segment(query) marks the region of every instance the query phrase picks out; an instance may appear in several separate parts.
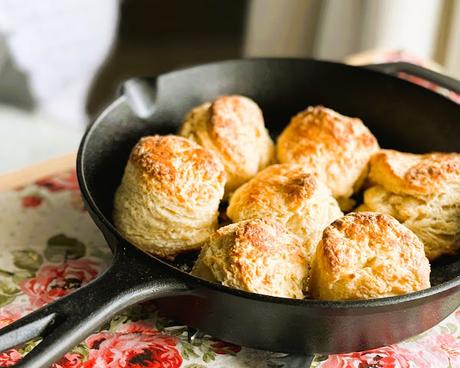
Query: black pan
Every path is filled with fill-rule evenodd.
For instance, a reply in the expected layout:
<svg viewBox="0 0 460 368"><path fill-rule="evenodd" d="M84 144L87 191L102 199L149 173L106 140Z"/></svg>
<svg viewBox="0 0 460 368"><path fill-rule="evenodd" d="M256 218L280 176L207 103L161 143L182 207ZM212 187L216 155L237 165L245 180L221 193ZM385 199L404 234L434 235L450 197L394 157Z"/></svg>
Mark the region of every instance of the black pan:
<svg viewBox="0 0 460 368"><path fill-rule="evenodd" d="M177 260L174 265L145 254L123 239L111 223L112 199L120 180L131 148L143 135L175 133L187 109L223 94L243 94L253 99L262 107L268 129L275 137L294 114L309 105L322 104L347 115L360 117L377 136L382 146L413 152L440 151L460 151L460 106L433 92L387 74L403 71L420 76L460 93L460 82L408 64L392 64L364 68L314 60L272 59L256 59L219 62L172 72L153 78L138 78L125 83L124 93L105 110L88 130L81 143L77 164L78 176L83 196L90 214L103 233L114 254L112 266L94 282L4 328L0 333L0 351L15 346L37 336L43 337L43 341L22 360L21 367L47 367L115 314L133 303L155 298L163 311L181 322L229 342L267 350L309 354L357 351L394 343L425 331L440 322L460 305L460 256L445 258L432 265L432 288L402 296L370 300L333 302L312 300L294 300L260 295L234 290L198 279L183 271L189 259Z"/></svg>

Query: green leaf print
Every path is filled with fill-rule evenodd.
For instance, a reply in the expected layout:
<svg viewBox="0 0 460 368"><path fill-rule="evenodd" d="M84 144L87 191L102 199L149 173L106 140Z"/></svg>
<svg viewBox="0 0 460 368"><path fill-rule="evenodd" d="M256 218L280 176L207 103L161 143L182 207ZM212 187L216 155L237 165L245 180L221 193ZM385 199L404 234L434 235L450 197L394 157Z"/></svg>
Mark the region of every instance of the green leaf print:
<svg viewBox="0 0 460 368"><path fill-rule="evenodd" d="M191 364L189 364L184 367L185 368L205 368L208 366L204 365L195 363Z"/></svg>
<svg viewBox="0 0 460 368"><path fill-rule="evenodd" d="M57 234L49 239L47 242L47 246L44 253L47 260L51 262L61 262L68 259L74 260L83 257L85 254L86 248L84 244L77 239L68 237L63 234Z"/></svg>
<svg viewBox="0 0 460 368"><path fill-rule="evenodd" d="M35 273L43 262L43 257L35 251L31 249L24 249L20 250L16 250L12 251L13 258L13 262L16 267L20 269L30 271L31 273Z"/></svg>
<svg viewBox="0 0 460 368"><path fill-rule="evenodd" d="M190 343L183 341L181 343L181 355L186 359L188 359L192 357L197 358L200 356L195 352L193 345L190 344Z"/></svg>
<svg viewBox="0 0 460 368"><path fill-rule="evenodd" d="M9 286L4 283L0 283L0 293L7 296L11 296L16 295L21 292L20 291L20 290L14 287Z"/></svg>
<svg viewBox="0 0 460 368"><path fill-rule="evenodd" d="M324 355L318 354L319 355L315 355L314 359L310 367L308 368L315 368L320 367L321 363L327 360L329 356L328 355Z"/></svg>
<svg viewBox="0 0 460 368"><path fill-rule="evenodd" d="M14 275L14 273L6 270L0 269L0 276L13 277Z"/></svg>
<svg viewBox="0 0 460 368"><path fill-rule="evenodd" d="M214 352L210 350L208 351L207 351L203 354L202 358L204 362L208 363L214 360L215 360L216 356Z"/></svg>
<svg viewBox="0 0 460 368"><path fill-rule="evenodd" d="M22 281L26 279L30 278L34 276L34 272L32 272L28 270L19 270L13 274L12 279L15 284L19 284Z"/></svg>
<svg viewBox="0 0 460 368"><path fill-rule="evenodd" d="M110 321L110 325L108 329L110 331L115 331L122 325L128 321L128 316L121 314L116 316Z"/></svg>
<svg viewBox="0 0 460 368"><path fill-rule="evenodd" d="M84 361L88 359L89 354L89 350L86 344L82 343L78 345L71 350L72 353L76 353L82 355Z"/></svg>
<svg viewBox="0 0 460 368"><path fill-rule="evenodd" d="M32 351L34 347L38 345L41 341L41 338L36 338L32 340L31 340L26 343L20 348L18 350L19 353L23 356Z"/></svg>
<svg viewBox="0 0 460 368"><path fill-rule="evenodd" d="M0 307L2 307L11 303L15 298L15 296L11 296L0 294Z"/></svg>
<svg viewBox="0 0 460 368"><path fill-rule="evenodd" d="M16 297L20 292L20 290L15 287L13 287L4 282L0 282L0 307L4 306L11 303Z"/></svg>

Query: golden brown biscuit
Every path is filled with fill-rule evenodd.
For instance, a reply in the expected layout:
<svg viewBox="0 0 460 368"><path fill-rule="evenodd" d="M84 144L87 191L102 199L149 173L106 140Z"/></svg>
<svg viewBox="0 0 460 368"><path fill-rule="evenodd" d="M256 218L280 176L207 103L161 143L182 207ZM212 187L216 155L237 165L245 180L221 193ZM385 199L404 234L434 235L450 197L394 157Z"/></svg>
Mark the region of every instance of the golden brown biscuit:
<svg viewBox="0 0 460 368"><path fill-rule="evenodd" d="M243 96L221 96L211 103L205 103L191 110L186 116L181 126L179 134L193 140L204 147L217 153L224 165L227 173L228 179L226 186L226 196L252 177L260 170L264 168L274 160L274 145L265 127L262 112L255 102Z"/></svg>
<svg viewBox="0 0 460 368"><path fill-rule="evenodd" d="M234 288L256 293L289 298L303 298L303 292L309 272L309 265L305 250L301 243L300 239L273 220L267 219L254 219L225 226L217 230L204 245L192 271L193 275Z"/></svg>
<svg viewBox="0 0 460 368"><path fill-rule="evenodd" d="M364 192L364 204L365 208L373 211L390 214L414 232L423 241L427 257L431 260L445 254L452 254L458 251L460 247L460 153L433 153L420 155L400 152L391 150L382 150L372 157L369 181L372 186Z"/></svg>
<svg viewBox="0 0 460 368"><path fill-rule="evenodd" d="M294 164L279 164L270 166L259 173L253 178L235 191L230 200L227 210L228 217L234 222L255 218L274 218L301 238L310 254L314 254L315 249L325 227L335 220L343 215L337 202L332 195L328 187L306 168L302 165Z"/></svg>
<svg viewBox="0 0 460 368"><path fill-rule="evenodd" d="M155 136L143 137L134 147L127 163L122 181L115 195L113 217L114 223L122 235L137 246L158 256L171 258L184 251L198 249L216 228L219 203L223 196L226 177L224 167L215 154L203 148L194 142L185 138L171 135L165 136Z"/></svg>
<svg viewBox="0 0 460 368"><path fill-rule="evenodd" d="M344 300L378 298L400 295L424 289L430 287L430 266L428 260L425 256L422 242L407 228L390 216L371 212L349 213L326 228L321 241L318 245L312 268L309 288L311 295L315 298L326 300Z"/></svg>
<svg viewBox="0 0 460 368"><path fill-rule="evenodd" d="M372 154L376 152L379 147L376 139L360 119L343 116L332 110L321 106L310 107L294 116L289 124L278 138L277 145L277 157L280 163L290 162L302 164L318 173L320 177L330 188L334 197L338 199L339 203L344 204L342 208L347 211L351 205L348 199L353 193L359 189L367 174L369 160Z"/></svg>

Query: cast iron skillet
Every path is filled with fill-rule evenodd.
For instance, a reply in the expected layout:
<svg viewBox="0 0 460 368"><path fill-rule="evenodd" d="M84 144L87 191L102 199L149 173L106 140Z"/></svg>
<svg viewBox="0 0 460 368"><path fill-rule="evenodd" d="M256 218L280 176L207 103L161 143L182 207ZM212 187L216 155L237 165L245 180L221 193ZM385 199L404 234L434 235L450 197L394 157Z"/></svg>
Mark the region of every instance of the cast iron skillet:
<svg viewBox="0 0 460 368"><path fill-rule="evenodd" d="M83 196L90 214L103 233L114 254L112 266L94 282L4 328L0 333L0 351L15 346L37 336L43 337L43 341L19 364L23 367L47 367L116 313L134 303L154 298L165 312L182 322L214 336L237 344L274 351L310 354L357 351L394 343L427 330L445 318L460 305L460 256L447 258L432 265L432 288L403 296L370 300L339 302L285 299L242 292L198 279L182 271L184 259L171 264L143 253L123 239L111 223L112 199L120 180L131 148L143 135L175 133L187 109L223 94L243 94L253 99L262 107L268 129L275 137L294 114L309 105L322 104L347 115L360 117L377 136L382 146L415 152L434 151L460 151L460 106L435 93L379 71L393 74L402 71L421 76L455 91L460 92L460 82L408 64L391 64L362 68L321 61L293 59L254 59L218 62L172 72L153 78L138 78L125 83L124 93L105 110L88 130L81 143L77 164L78 176Z"/></svg>

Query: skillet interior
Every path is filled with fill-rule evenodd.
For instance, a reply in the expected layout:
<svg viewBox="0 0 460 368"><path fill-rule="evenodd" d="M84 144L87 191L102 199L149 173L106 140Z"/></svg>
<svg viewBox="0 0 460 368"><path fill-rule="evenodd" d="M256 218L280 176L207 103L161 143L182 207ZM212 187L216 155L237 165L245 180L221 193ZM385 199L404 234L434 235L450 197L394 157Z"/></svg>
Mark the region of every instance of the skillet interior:
<svg viewBox="0 0 460 368"><path fill-rule="evenodd" d="M143 135L176 133L183 116L191 107L224 94L242 94L254 99L262 108L266 125L274 139L287 124L291 116L309 105L322 104L344 114L361 118L377 137L381 146L412 152L447 151L460 151L460 140L459 107L445 98L407 82L371 71L339 64L306 60L272 60L262 59L222 62L176 71L151 80L152 88L156 89L157 109L150 121L141 120L133 114L126 101L122 101L91 129L93 138L88 140L85 148L87 152L94 152L91 164L86 167L85 174L89 190L97 202L98 207L107 219L111 219L113 193L119 184L131 148ZM446 257L432 264L432 283L436 285L460 275L459 257ZM190 262L190 257L183 257L176 265Z"/></svg>
<svg viewBox="0 0 460 368"><path fill-rule="evenodd" d="M274 137L286 126L291 116L309 105L322 104L346 115L360 117L377 137L381 146L414 152L443 151L460 151L459 106L443 97L405 81L369 70L332 63L309 60L269 59L254 59L222 62L176 71L151 80L151 85L156 91L156 111L150 120L146 121L136 117L124 97L119 98L96 122L88 132L81 150L83 176L85 180L86 188L97 210L110 223L113 195L119 183L130 151L139 138L146 135L175 133L185 113L193 106L223 94L242 94L254 99L263 111L267 128ZM358 345L364 348L390 343L422 331L445 317L458 301L458 292L455 298L446 294L449 302L441 309L439 300L433 307L442 312L426 319L425 327L412 328L408 326L419 323L419 317L414 314L409 325L400 331L388 337L358 336L348 342L343 339L331 342L330 334L324 333L324 325L311 326L311 331L299 332L299 336L290 332L291 339L285 339L285 327L275 326L279 337L276 341L249 336L245 330L229 329L227 324L225 331L220 331L214 320L205 321L189 319L191 325L203 325L205 330L229 341L256 347L286 351L324 352L356 350ZM444 258L432 265L432 282L436 284L454 280L457 290L460 283L460 260L458 256ZM348 316L355 312L343 310L331 312L326 308L321 312L309 310L313 319L318 315L336 314L326 324L330 326L342 324L351 326L362 317L363 322L368 320L362 309L349 320L338 316ZM251 306L259 310L258 315L264 314L277 316L288 313L274 305L266 305L270 298L265 296ZM404 297L401 307L403 311L396 317L389 315L389 325L399 325L410 309ZM221 310L229 300L213 301ZM179 268L189 259L185 258L174 265ZM229 297L235 304L232 308L245 305ZM298 317L301 312L293 307L292 314ZM428 316L433 313L431 309L420 311ZM295 327L296 323L291 317L287 322ZM174 302L167 307L172 310L178 303ZM262 322L258 329L262 333L265 327ZM296 301L292 301L292 306L299 306ZM324 339L316 338L323 333ZM312 335L317 339L312 342Z"/></svg>

